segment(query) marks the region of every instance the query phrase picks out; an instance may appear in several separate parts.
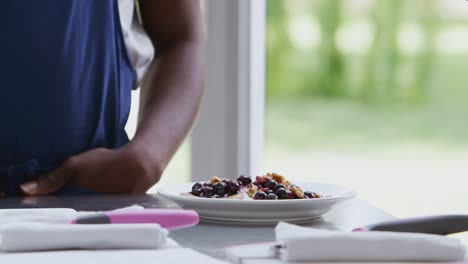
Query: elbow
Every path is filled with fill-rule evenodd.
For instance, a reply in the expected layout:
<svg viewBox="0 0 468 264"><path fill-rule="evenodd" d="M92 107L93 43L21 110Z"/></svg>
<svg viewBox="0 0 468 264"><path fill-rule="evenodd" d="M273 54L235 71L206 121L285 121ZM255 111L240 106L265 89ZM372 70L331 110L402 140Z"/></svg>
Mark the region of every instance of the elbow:
<svg viewBox="0 0 468 264"><path fill-rule="evenodd" d="M159 182L162 176L164 170L164 166L158 162L151 162L150 164L146 163L140 166L141 170L132 191L132 193L138 194L142 194L146 193L149 189Z"/></svg>

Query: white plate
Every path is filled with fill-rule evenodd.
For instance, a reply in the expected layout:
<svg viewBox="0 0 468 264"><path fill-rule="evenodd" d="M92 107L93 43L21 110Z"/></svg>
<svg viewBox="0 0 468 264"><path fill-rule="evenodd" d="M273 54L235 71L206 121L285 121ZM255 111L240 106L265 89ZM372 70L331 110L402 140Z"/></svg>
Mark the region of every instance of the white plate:
<svg viewBox="0 0 468 264"><path fill-rule="evenodd" d="M340 202L353 198L356 194L353 190L345 187L330 184L303 182L297 182L297 185L302 187L306 191L316 192L327 198L287 200L264 200L242 199L225 199L203 198L192 196L185 196L180 194L189 192L194 183L183 184L161 187L158 192L162 196L171 199L185 209L189 209L196 210L202 219L235 222L246 222L269 223L281 221L286 221L291 222L312 220L320 217L327 212L331 210L333 206Z"/></svg>

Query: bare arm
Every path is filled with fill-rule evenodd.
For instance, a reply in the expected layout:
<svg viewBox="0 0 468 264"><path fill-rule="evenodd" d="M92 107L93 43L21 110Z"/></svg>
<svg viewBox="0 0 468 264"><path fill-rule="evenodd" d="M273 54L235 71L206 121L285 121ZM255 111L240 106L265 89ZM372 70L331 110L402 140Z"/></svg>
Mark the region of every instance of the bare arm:
<svg viewBox="0 0 468 264"><path fill-rule="evenodd" d="M149 165L150 177L145 184L152 185L158 181L162 172L190 129L197 113L202 93L203 66L202 57L202 30L200 13L200 4L198 0L140 0L141 10L144 26L156 49L156 57L148 72L141 88L141 93L138 126L135 137L131 143L131 147L144 156Z"/></svg>

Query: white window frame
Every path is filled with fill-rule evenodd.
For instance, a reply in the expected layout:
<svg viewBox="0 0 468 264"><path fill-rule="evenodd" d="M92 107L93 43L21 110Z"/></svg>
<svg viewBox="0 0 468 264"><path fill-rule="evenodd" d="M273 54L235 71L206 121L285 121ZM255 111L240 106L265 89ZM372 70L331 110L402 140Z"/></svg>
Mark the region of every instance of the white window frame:
<svg viewBox="0 0 468 264"><path fill-rule="evenodd" d="M207 61L205 87L205 94L197 123L192 132L191 163L191 173L193 181L205 180L209 177L216 175L221 177L232 178L240 174L254 175L260 173L263 156L264 139L265 93L265 37L266 15L266 0L206 0L205 5L207 41L206 46Z"/></svg>

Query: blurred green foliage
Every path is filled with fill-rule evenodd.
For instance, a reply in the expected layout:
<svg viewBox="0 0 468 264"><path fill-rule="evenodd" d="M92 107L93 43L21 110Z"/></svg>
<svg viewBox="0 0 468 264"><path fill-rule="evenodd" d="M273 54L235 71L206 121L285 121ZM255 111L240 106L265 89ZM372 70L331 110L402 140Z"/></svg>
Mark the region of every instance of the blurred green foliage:
<svg viewBox="0 0 468 264"><path fill-rule="evenodd" d="M347 146L359 149L366 147L385 148L411 144L437 148L468 147L468 123L464 121L468 115L468 91L467 87L468 49L462 47L468 40L464 32L468 32L468 12L460 12L463 8L468 9L468 1L426 0L267 0L267 43L267 147L277 146L281 152L288 152L292 149L309 149L326 147L341 148Z"/></svg>
<svg viewBox="0 0 468 264"><path fill-rule="evenodd" d="M353 1L335 0L267 0L267 87L267 94L269 98L277 96L302 97L347 98L371 102L377 101L424 102L428 99L437 56L434 37L442 25L440 14L436 12L437 4L436 0L381 0L367 1L369 6L365 8L354 8L349 3ZM371 26L370 39L367 46L363 46L359 52L344 52L349 41L362 37L359 31L367 28L355 29L356 36L338 38L341 29L356 21L364 21ZM418 32L423 40L423 45L415 53L407 54L401 53L401 32L403 24L412 24L417 26ZM295 37L308 36L315 30L319 31L318 43L303 48ZM302 26L294 21L302 17L311 22Z"/></svg>

